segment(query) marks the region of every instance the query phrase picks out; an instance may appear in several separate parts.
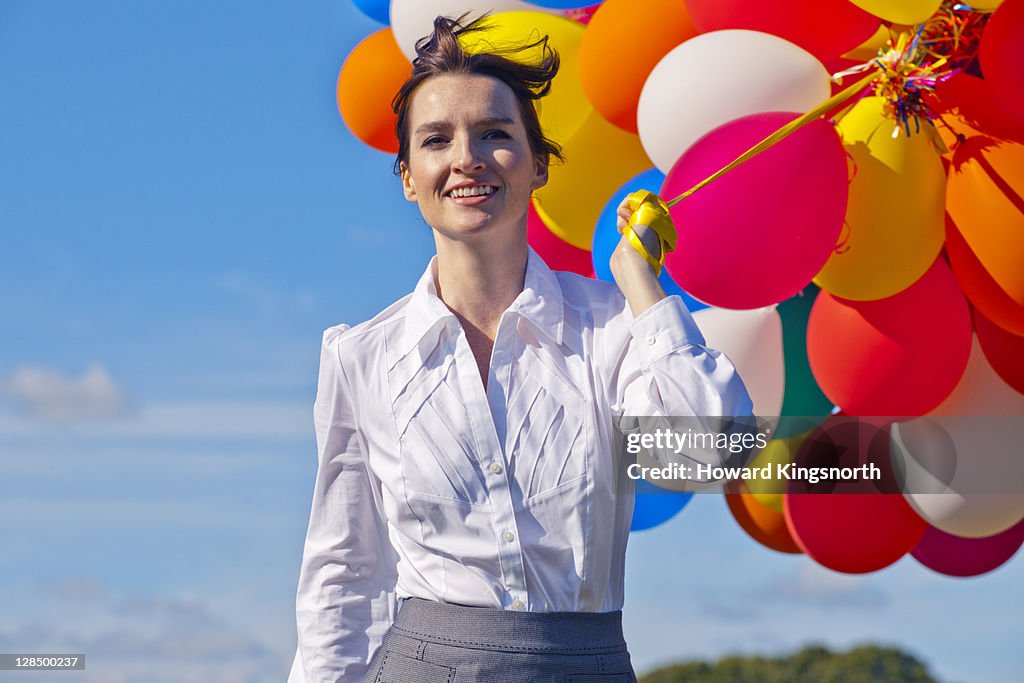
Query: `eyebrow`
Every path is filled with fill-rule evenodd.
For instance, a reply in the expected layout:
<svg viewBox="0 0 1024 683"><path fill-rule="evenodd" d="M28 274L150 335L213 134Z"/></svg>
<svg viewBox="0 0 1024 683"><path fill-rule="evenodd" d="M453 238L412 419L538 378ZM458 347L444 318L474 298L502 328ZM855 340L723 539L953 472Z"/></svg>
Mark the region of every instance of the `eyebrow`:
<svg viewBox="0 0 1024 683"><path fill-rule="evenodd" d="M474 126L484 126L500 124L512 125L516 122L506 117L488 117L475 122ZM451 125L447 122L441 121L433 121L422 124L415 131L416 134L428 131L444 129Z"/></svg>

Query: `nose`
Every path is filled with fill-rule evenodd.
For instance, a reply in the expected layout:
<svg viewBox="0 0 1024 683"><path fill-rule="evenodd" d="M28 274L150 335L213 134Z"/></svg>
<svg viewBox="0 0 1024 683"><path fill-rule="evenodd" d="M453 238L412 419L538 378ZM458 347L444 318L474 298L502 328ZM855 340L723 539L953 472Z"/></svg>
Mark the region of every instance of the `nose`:
<svg viewBox="0 0 1024 683"><path fill-rule="evenodd" d="M451 145L453 150L452 165L452 170L461 173L473 173L478 172L484 168L485 164L478 147L473 140L471 136L462 136Z"/></svg>

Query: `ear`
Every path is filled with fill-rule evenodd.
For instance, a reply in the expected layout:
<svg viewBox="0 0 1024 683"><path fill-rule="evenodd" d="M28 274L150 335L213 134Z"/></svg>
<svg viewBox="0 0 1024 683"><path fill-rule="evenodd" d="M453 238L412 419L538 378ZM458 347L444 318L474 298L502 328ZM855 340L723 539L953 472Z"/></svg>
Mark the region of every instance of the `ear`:
<svg viewBox="0 0 1024 683"><path fill-rule="evenodd" d="M400 169L404 195L408 202L417 202L417 197L416 190L408 166L405 161L400 161Z"/></svg>
<svg viewBox="0 0 1024 683"><path fill-rule="evenodd" d="M546 185L548 181L549 154L538 154L534 156L535 164L534 169L535 175L530 189L536 190Z"/></svg>

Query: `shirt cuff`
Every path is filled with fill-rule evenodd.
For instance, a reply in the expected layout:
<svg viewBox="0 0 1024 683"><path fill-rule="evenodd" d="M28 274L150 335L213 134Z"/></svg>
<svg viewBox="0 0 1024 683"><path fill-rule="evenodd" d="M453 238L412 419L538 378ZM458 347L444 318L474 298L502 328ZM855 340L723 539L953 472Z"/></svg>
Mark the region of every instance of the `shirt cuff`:
<svg viewBox="0 0 1024 683"><path fill-rule="evenodd" d="M630 323L630 331L635 341L636 347L645 366L649 366L665 356L689 345L706 345L705 340L700 330L685 306L680 295L671 295L657 302L642 313Z"/></svg>

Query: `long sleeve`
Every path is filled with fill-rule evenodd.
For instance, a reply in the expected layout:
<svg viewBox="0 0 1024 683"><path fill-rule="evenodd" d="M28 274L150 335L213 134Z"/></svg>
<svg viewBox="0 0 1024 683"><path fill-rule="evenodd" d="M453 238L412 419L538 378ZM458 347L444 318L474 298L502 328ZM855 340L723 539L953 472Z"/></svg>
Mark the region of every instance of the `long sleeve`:
<svg viewBox="0 0 1024 683"><path fill-rule="evenodd" d="M288 683L360 683L396 612L397 556L388 539L386 525L380 512L380 483L366 467L365 442L357 427L354 397L339 357L338 339L349 326L340 325L324 331L314 415L318 461L311 511L299 576L296 605L298 646Z"/></svg>
<svg viewBox="0 0 1024 683"><path fill-rule="evenodd" d="M628 317L628 330L612 325L612 338L609 343L610 363L614 371L609 387L612 413L623 433L658 425L671 427L673 423L656 419L664 417L696 417L686 425L712 432L722 428L722 420L709 418L737 418L749 426L753 407L747 391L733 364L721 352L707 348L702 334L678 294L662 299L635 318ZM702 450L690 449L675 460L684 464L699 462L716 465L722 464L723 453L714 449Z"/></svg>

